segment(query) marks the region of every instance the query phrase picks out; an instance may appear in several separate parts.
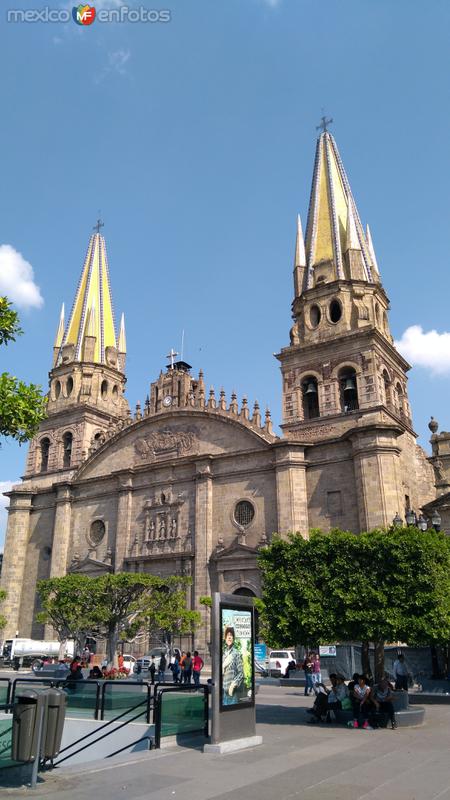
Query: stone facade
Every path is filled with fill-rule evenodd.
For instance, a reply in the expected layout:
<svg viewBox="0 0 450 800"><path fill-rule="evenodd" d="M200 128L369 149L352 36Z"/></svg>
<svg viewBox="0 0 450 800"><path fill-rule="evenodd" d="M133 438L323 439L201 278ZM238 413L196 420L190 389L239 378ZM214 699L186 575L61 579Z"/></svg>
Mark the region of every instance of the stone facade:
<svg viewBox="0 0 450 800"><path fill-rule="evenodd" d="M334 141L327 132L319 136L306 241L298 222L290 344L278 353L282 373L283 417L280 436L274 435L269 411L262 420L257 402L250 411L247 401L206 389L202 371L195 378L188 363L173 360L151 385L144 409L138 405L132 417L125 396L125 332L123 319L119 336L115 337L112 317L101 303L108 292L105 243L98 231L91 239L80 286L95 287L78 292L68 327L60 321L50 376L48 417L30 446L24 480L10 492L9 518L1 584L8 592L4 610L9 621L4 636L42 636L43 630L34 620L37 609L36 580L76 570L91 575L122 571L192 576L187 602L202 613L203 622L194 643L206 654L210 640L209 614L199 600L214 591L259 595L261 589L257 553L277 531L282 537L294 530L307 537L309 529L339 527L357 532L379 526L390 526L395 515L413 507L417 512L435 499L433 468L416 442L407 395L407 364L394 347L388 321L389 301L382 287L369 230L364 234Z"/></svg>

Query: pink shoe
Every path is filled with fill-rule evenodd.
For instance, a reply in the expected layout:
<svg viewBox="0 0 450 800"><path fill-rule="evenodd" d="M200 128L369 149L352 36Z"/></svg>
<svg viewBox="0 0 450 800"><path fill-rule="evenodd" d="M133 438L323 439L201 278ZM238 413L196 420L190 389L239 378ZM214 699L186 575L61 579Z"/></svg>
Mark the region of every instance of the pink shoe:
<svg viewBox="0 0 450 800"><path fill-rule="evenodd" d="M353 720L353 728L359 728L359 724L357 719Z"/></svg>

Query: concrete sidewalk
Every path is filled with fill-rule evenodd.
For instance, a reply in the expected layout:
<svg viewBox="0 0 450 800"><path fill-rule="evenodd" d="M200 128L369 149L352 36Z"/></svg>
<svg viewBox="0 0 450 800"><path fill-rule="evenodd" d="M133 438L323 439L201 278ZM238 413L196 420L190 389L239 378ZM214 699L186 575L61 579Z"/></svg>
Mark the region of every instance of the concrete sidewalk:
<svg viewBox="0 0 450 800"><path fill-rule="evenodd" d="M260 689L257 708L258 732L264 736L263 746L223 756L205 755L198 749L180 748L154 751L121 761L89 763L81 773L80 766L63 772L45 773L36 791L3 789L3 797L22 797L28 794L39 800L114 800L121 798L132 800L176 800L176 795L197 800L292 800L408 800L450 800L449 706L432 706L427 708L425 725L419 728L369 731L347 729L333 725L307 725L306 708L311 707L311 698L305 698L300 690L266 685Z"/></svg>

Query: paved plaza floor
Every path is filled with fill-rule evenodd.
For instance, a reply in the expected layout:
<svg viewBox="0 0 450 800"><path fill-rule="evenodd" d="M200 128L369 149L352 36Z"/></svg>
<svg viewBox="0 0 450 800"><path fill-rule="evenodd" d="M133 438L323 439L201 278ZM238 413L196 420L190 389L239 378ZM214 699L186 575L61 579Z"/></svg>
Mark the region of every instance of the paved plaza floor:
<svg viewBox="0 0 450 800"><path fill-rule="evenodd" d="M122 798L129 800L260 800L410 800L450 800L450 706L427 706L425 725L419 728L388 729L372 731L355 730L333 725L309 725L306 709L311 706L311 698L305 698L300 689L279 687L271 683L260 688L257 709L257 732L264 737L264 744L253 749L226 755L205 755L197 748L170 748L127 757L127 761L98 762L74 769L44 774L43 780L34 791L22 789L2 789L2 797L21 797L28 795L39 800L111 800Z"/></svg>

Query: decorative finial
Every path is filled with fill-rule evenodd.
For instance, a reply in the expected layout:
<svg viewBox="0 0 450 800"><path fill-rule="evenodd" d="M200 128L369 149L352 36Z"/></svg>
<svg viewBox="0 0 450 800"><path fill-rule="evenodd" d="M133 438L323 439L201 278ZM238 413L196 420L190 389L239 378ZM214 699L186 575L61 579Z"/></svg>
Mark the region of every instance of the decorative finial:
<svg viewBox="0 0 450 800"><path fill-rule="evenodd" d="M321 117L321 121L319 125L317 127L316 125L316 130L322 130L323 133L327 132L328 125L329 125L333 122L333 118L326 118L326 115L325 115Z"/></svg>
<svg viewBox="0 0 450 800"><path fill-rule="evenodd" d="M96 223L93 227L93 230L98 234L100 233L100 229L103 227L104 227L104 223L99 217Z"/></svg>
<svg viewBox="0 0 450 800"><path fill-rule="evenodd" d="M428 424L429 430L433 433L431 434L436 434L438 430L439 424L434 418L435 417L431 416L431 420Z"/></svg>

